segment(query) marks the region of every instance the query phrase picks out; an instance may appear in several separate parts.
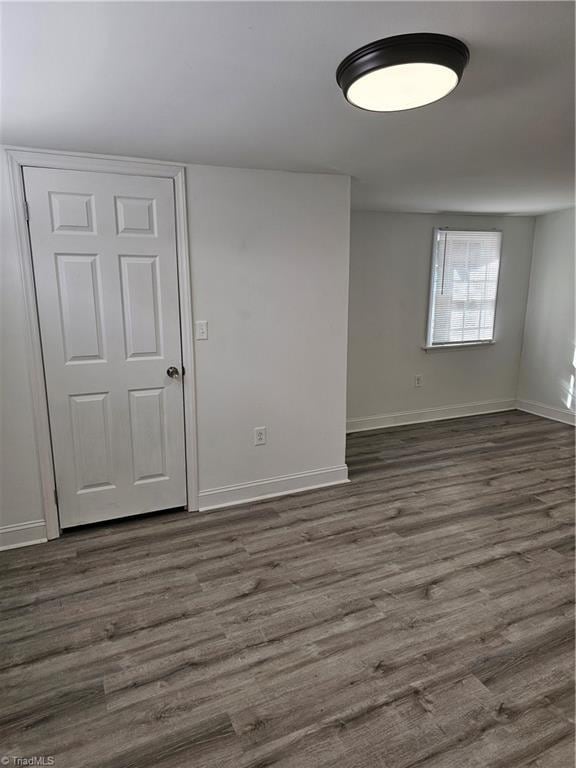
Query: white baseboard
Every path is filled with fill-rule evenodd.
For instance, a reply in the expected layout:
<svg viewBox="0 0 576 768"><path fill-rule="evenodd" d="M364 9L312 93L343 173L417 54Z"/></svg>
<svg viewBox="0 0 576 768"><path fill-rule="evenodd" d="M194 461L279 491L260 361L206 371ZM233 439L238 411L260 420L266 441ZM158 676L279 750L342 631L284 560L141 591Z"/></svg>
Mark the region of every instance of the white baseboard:
<svg viewBox="0 0 576 768"><path fill-rule="evenodd" d="M517 400L516 405L517 409L533 414L574 426L576 426L576 413L567 409L563 409L547 405L539 402L524 400Z"/></svg>
<svg viewBox="0 0 576 768"><path fill-rule="evenodd" d="M44 520L36 520L22 523L5 526L0 526L0 550L7 550L11 549L39 543L43 543L47 541L46 524Z"/></svg>
<svg viewBox="0 0 576 768"><path fill-rule="evenodd" d="M349 482L347 465L341 466L324 468L307 472L281 476L244 483L205 490L199 492L200 512L222 507L236 505L290 494Z"/></svg>
<svg viewBox="0 0 576 768"><path fill-rule="evenodd" d="M495 400L409 411L375 415L370 417L352 418L347 420L347 433L354 432L432 421L457 418L467 416L512 410L516 408L516 400Z"/></svg>

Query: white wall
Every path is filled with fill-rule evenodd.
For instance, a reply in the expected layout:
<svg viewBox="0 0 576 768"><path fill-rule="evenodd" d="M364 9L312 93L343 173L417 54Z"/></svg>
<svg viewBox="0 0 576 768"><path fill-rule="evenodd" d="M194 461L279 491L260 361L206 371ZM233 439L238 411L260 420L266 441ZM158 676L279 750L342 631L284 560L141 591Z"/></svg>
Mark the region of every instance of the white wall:
<svg viewBox="0 0 576 768"><path fill-rule="evenodd" d="M200 493L201 507L344 479L347 306L349 255L349 181L347 177L193 166L188 169L189 222L191 247L193 305L195 318L209 321L209 340L196 343ZM268 427L268 444L260 447L253 446L253 427Z"/></svg>
<svg viewBox="0 0 576 768"><path fill-rule="evenodd" d="M575 209L571 209L538 217L536 221L530 287L526 316L522 357L518 392L519 406L538 414L573 423L576 410L574 378L576 374L575 364L575 340L574 293L575 271L574 265L575 249Z"/></svg>
<svg viewBox="0 0 576 768"><path fill-rule="evenodd" d="M347 301L349 258L349 181L348 177L188 166L187 171L194 317L209 321L209 340L196 343L197 406L201 505L205 507L312 486L344 481L347 475L345 464ZM39 470L31 412L31 394L27 364L24 304L7 187L2 188L2 281L0 369L1 425L0 547L37 539L45 533L30 524L42 519ZM266 425L269 443L262 447L253 447L253 427Z"/></svg>
<svg viewBox="0 0 576 768"><path fill-rule="evenodd" d="M528 217L502 217L352 212L349 324L348 429L355 430L514 407L522 342L523 325L529 279L534 220ZM427 318L430 266L433 230L437 226L470 229L499 229L503 231L501 268L494 345L461 349L423 351ZM414 388L415 374L423 375L423 387Z"/></svg>

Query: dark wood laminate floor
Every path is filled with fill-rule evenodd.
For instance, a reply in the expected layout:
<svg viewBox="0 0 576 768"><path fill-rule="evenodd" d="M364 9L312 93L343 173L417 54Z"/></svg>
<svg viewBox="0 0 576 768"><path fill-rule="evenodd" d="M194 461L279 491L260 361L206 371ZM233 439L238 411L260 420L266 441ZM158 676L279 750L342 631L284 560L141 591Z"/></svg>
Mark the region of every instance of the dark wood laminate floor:
<svg viewBox="0 0 576 768"><path fill-rule="evenodd" d="M75 532L49 544L0 554L2 591L0 753L11 755L55 755L57 768L410 768L570 768L573 764L573 429L519 411L352 435L347 442L351 484L206 514L169 514Z"/></svg>

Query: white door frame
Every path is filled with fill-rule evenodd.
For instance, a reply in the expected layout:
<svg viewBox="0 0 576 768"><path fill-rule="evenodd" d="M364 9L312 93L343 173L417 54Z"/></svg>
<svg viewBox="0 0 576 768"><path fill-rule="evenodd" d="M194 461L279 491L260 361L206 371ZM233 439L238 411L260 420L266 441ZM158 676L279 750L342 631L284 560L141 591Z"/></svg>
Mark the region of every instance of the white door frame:
<svg viewBox="0 0 576 768"><path fill-rule="evenodd" d="M38 313L37 308L22 167L29 166L68 170L135 175L168 178L174 181L177 253L182 351L182 360L185 371L183 382L186 456L187 511L198 511L198 469L195 379L192 307L187 220L185 166L143 159L33 149L9 146L4 148L7 155L21 277L24 293L27 330L27 356L32 397L32 412L39 463L44 515L48 540L61 535L55 493L56 488Z"/></svg>

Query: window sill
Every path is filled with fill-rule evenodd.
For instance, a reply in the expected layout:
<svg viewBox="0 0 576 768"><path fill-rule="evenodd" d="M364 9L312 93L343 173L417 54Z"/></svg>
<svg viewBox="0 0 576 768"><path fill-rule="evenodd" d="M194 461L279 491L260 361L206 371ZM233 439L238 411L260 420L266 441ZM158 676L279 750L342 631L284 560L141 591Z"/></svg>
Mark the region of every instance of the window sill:
<svg viewBox="0 0 576 768"><path fill-rule="evenodd" d="M421 348L426 352L438 350L457 349L462 350L463 348L476 347L482 347L494 345L496 341L493 340L489 341L466 342L437 345L425 345Z"/></svg>

